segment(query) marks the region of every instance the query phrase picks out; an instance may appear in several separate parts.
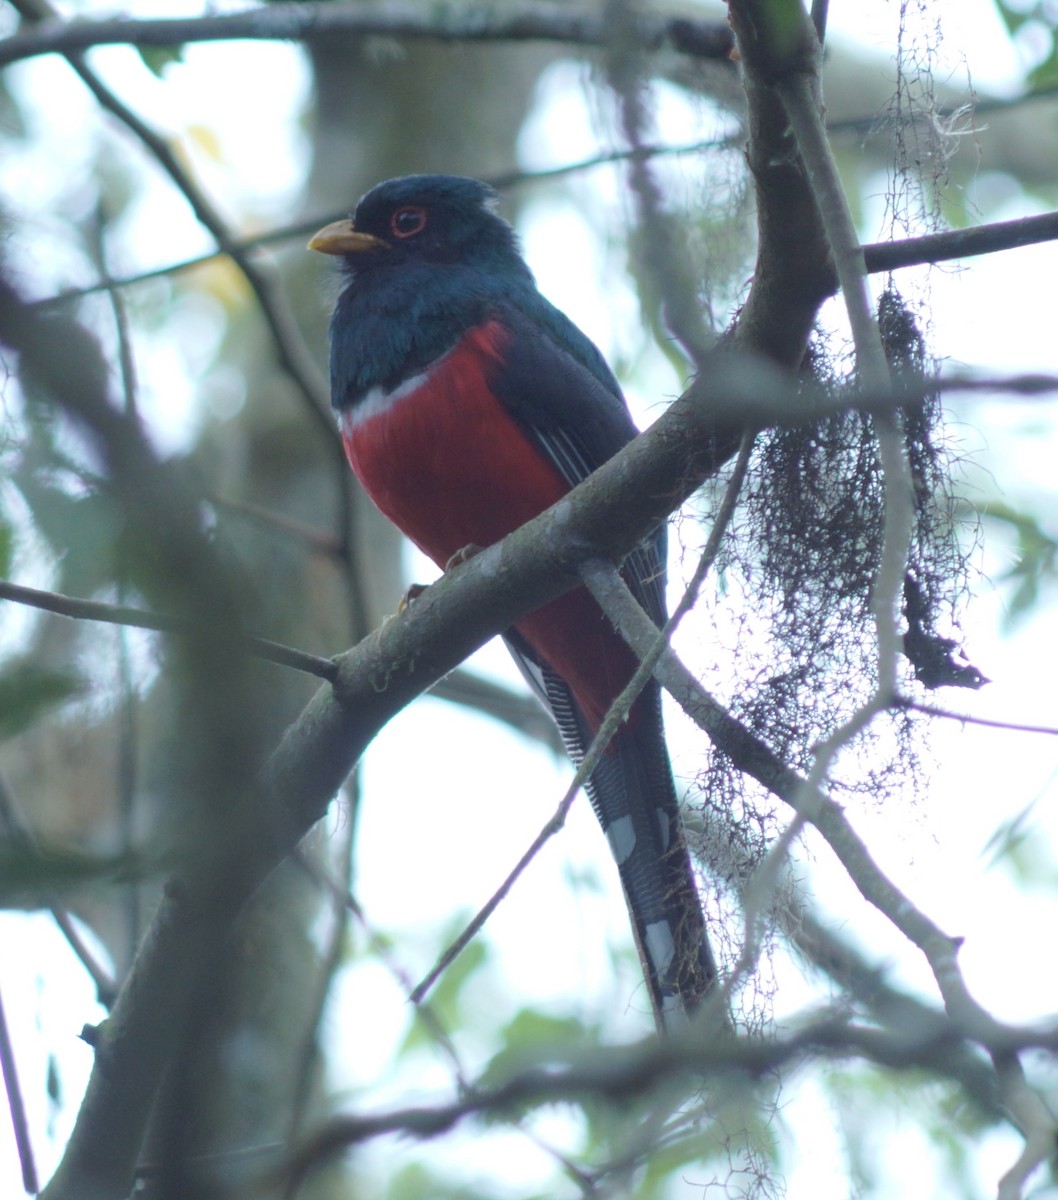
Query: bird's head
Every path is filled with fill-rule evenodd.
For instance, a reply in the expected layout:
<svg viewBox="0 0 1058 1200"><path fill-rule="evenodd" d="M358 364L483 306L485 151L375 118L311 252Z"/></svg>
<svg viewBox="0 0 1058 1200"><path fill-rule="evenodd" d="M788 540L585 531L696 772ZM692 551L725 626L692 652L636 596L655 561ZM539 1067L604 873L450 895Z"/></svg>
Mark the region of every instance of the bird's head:
<svg viewBox="0 0 1058 1200"><path fill-rule="evenodd" d="M317 233L309 242L309 249L341 257L345 268L355 275L368 270L397 268L407 263L460 264L484 269L528 274L519 252L516 236L510 225L494 211L496 195L491 187L471 178L442 175L417 175L392 179L378 185L361 197L351 219L334 222Z"/></svg>

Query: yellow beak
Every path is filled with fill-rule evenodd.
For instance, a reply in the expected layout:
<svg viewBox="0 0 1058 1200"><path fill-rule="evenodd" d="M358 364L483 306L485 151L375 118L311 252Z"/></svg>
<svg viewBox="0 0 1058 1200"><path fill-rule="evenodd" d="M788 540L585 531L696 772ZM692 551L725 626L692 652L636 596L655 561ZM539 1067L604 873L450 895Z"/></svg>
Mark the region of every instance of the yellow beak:
<svg viewBox="0 0 1058 1200"><path fill-rule="evenodd" d="M372 235L357 231L350 219L343 219L329 224L314 235L308 243L308 249L331 255L345 255L361 253L376 249L388 248L386 242Z"/></svg>

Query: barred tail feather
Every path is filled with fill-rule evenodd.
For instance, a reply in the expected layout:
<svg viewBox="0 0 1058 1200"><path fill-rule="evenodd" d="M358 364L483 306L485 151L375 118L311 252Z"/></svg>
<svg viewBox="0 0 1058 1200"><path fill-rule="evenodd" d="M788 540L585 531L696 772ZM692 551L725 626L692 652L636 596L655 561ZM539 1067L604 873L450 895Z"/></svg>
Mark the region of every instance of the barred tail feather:
<svg viewBox="0 0 1058 1200"><path fill-rule="evenodd" d="M656 695L640 698L649 711L639 713L635 724L618 732L612 750L594 772L588 791L618 867L655 1018L660 1030L678 1027L697 1008L716 980L716 969L676 800Z"/></svg>
<svg viewBox="0 0 1058 1200"><path fill-rule="evenodd" d="M662 724L659 688L651 681L637 700L631 720L621 728L588 782L587 791L618 868L656 1024L661 1031L678 1027L698 1006L715 982L716 969L678 808ZM563 679L537 658L517 631L509 631L504 638L527 680L550 709L572 760L579 765L592 734Z"/></svg>

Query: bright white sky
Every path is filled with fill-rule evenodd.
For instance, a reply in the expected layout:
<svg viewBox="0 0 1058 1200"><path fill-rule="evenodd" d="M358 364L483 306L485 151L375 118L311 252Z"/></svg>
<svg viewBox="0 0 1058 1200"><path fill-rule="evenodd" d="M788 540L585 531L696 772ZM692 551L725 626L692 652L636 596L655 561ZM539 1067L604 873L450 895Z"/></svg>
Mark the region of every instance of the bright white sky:
<svg viewBox="0 0 1058 1200"><path fill-rule="evenodd" d="M564 790L567 768L493 725L427 699L385 730L366 761L358 895L377 926L394 934L402 960L413 977L431 963L448 916L477 908L519 856ZM1055 1010L1052 956L1041 952L1040 930L1058 927L1055 896L1021 889L1006 866L992 864L987 846L998 825L1028 807L1033 850L1053 865L1058 837L1054 809L1058 741L944 725L934 739L937 769L924 812L856 812L854 821L887 871L945 929L970 936L961 960L973 992L1000 1017L1028 1021ZM92 60L150 120L183 136L210 191L234 215L259 227L283 218L295 198L306 153L294 119L307 85L304 66L291 46L194 46L160 84L122 49L101 51ZM611 1006L613 1037L633 1037L649 1028L632 963L612 959L611 949L626 944L626 915L590 809L579 803L566 833L544 853L490 924L490 943L501 949L506 996L562 1007L575 995L584 1014ZM46 916L0 917L0 986L15 1036L42 1171L46 1177L68 1128L91 1056L75 1037L83 1023L100 1019L89 985ZM991 371L1058 370L1052 295L1030 300L1031 280L1058 278L1058 252L1049 245L992 257L931 277L935 349L943 359ZM13 87L35 115L30 145L0 166L0 190L36 216L11 247L29 282L64 274L64 252L46 214L92 166L86 149L92 107L64 64L46 59L11 72ZM543 289L610 353L638 342L636 303L614 264L593 237L581 207L549 201L528 207L523 230L527 254ZM1002 637L1003 592L987 587L968 613L965 634L972 659L994 682L980 694L947 701L984 716L1058 726L1058 646L1045 611ZM379 1077L405 1027L406 1009L394 982L375 964L347 972L330 1016L336 1078L353 1069L361 1103L413 1103L449 1086L442 1072L410 1082ZM978 402L954 406L960 436L1004 497L1042 514L1055 511L1054 408L1044 403ZM810 1160L785 1163L790 1200L844 1200L848 1181L830 1109L814 1083L787 1089L791 1144L811 1147ZM560 65L551 74L521 148L527 166L576 160L596 148L594 125L573 92L578 73ZM950 0L927 6L943 23L946 49L964 54L978 88L1010 89L1018 66L988 0ZM128 267L173 261L208 248L208 241L165 187L155 185L128 219L140 261ZM854 929L882 960L898 961L897 978L932 992L927 974L883 923L866 913L824 851L816 848L812 886L831 912L856 914ZM187 412L174 402L174 379L185 378L189 343L153 338L141 364L149 414L163 444L175 447L188 437ZM935 1195L914 1121L908 1120L883 1165L883 1196ZM890 51L898 6L834 2L830 18L834 33ZM530 1188L550 1177L551 1163L518 1134L497 1132L486 1140L506 1176ZM640 373L632 401L643 421L677 382L661 363ZM997 1134L982 1142L979 1167L985 1193L1017 1152L1014 1137ZM19 1195L18 1173L7 1124L0 1118L0 1195ZM792 971L781 966L780 1010L789 1014L811 998ZM62 1105L52 1107L43 1087L49 1052L61 1059ZM498 764L516 762L522 797L497 794ZM434 780L460 779L459 796L426 794L420 767L425 761ZM662 115L677 141L698 135L680 105ZM480 655L481 668L516 679L500 647ZM675 738L676 766L693 772L696 748ZM241 56L239 106L229 100L233 53ZM570 1132L548 1117L540 1127L560 1146ZM600 172L592 182L608 203L616 186ZM1007 566L999 549L985 563L994 580ZM152 229L167 231L147 249L142 235L147 211ZM690 1180L672 1199L701 1195L700 1181ZM959 78L966 68L955 58L937 70ZM167 15L199 10L191 1L165 6ZM467 852L467 840L490 845L488 858ZM1020 199L999 216L1025 215L1030 204ZM208 309L194 323L202 338L210 337ZM159 5L146 2L126 7L159 16ZM827 1177L826 1139L833 1141L833 1175ZM583 880L570 901L569 877Z"/></svg>

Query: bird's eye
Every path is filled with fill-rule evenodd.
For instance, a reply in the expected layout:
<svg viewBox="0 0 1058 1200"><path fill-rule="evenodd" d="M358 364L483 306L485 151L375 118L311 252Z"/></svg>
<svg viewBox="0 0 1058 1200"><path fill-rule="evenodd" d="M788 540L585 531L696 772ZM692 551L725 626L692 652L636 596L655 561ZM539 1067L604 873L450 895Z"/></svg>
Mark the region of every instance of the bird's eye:
<svg viewBox="0 0 1058 1200"><path fill-rule="evenodd" d="M407 205L395 210L390 219L390 228L393 235L399 238L409 238L421 232L427 223L427 214L426 209L420 206Z"/></svg>

